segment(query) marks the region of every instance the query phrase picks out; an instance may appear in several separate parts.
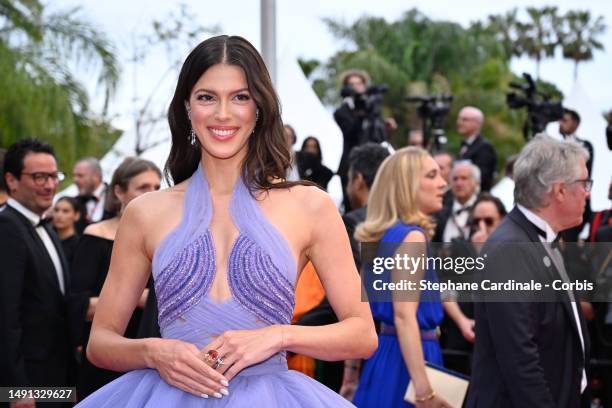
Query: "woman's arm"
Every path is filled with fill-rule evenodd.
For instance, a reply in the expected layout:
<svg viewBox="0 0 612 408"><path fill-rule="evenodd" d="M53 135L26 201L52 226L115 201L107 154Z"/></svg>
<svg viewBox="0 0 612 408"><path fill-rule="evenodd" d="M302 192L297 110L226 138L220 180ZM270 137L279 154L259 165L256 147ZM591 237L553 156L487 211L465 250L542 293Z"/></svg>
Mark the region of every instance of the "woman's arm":
<svg viewBox="0 0 612 408"><path fill-rule="evenodd" d="M87 357L94 364L100 367L117 371L125 371L143 368L156 368L167 383L199 396L219 394L225 378L207 365L200 357L200 352L195 345L177 340L161 339L128 339L123 336L130 318L142 294L150 274L151 264L145 248L146 229L155 223L147 219L146 212L150 205L157 204L146 196L142 196L128 205L122 218L115 242L108 275L100 296L93 322L91 335L87 350Z"/></svg>
<svg viewBox="0 0 612 408"><path fill-rule="evenodd" d="M342 360L358 358L368 358L377 348L377 339L369 304L361 301L361 282L355 267L349 241L339 212L327 194L312 187L308 193L308 207L306 221L310 228L310 244L305 253L313 264L325 289L326 295L340 322L318 327L294 326L284 326L283 341L285 349L298 354L302 354L323 360Z"/></svg>
<svg viewBox="0 0 612 408"><path fill-rule="evenodd" d="M323 360L342 360L360 358L368 358L377 348L377 339L369 304L361 301L361 288L359 276L355 267L347 235L339 213L329 196L315 187L306 190L302 200L307 208L302 223L296 228L304 228L310 233L303 251L312 262L326 291L326 295L340 322L322 326L276 325L254 330L228 331L221 335L203 350L216 349L227 364L219 369L229 380L244 368L264 360L277 352L285 350Z"/></svg>
<svg viewBox="0 0 612 408"><path fill-rule="evenodd" d="M417 319L417 311L419 304L417 296L417 301L403 301L396 298L393 303L394 313L394 322L400 347L404 361L414 384L417 398L424 398L428 400L423 403L417 403L417 406L444 406L444 401L436 395L430 383L425 370L425 361L421 342L420 329ZM402 250L408 252L408 256L419 256L419 254L426 253L426 243L424 233L417 231L411 231L403 241L409 245L402 246ZM417 282L424 278L424 270L420 269L413 274L403 271L394 271L393 276L394 281L400 279L409 279Z"/></svg>
<svg viewBox="0 0 612 408"><path fill-rule="evenodd" d="M475 324L474 320L467 317L462 311L457 302L453 301L445 301L443 304L446 313L455 323L466 340L471 343L474 343L475 339L475 335L474 328Z"/></svg>
<svg viewBox="0 0 612 408"><path fill-rule="evenodd" d="M149 276L151 264L144 250L144 241L143 230L145 226L144 217L142 213L143 208L138 211L136 205L127 207L116 236L108 275L98 300L89 343L87 349L88 358L95 364L101 367L118 371L125 371L147 367L147 355L149 342L141 340L133 340L123 337L126 327Z"/></svg>

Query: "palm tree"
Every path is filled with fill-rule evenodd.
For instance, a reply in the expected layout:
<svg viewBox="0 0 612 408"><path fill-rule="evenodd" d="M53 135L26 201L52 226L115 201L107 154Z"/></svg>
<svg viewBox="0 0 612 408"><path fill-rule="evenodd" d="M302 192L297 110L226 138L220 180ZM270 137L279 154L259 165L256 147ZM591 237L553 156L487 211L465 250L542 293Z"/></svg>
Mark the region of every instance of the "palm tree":
<svg viewBox="0 0 612 408"><path fill-rule="evenodd" d="M597 38L605 32L606 27L602 15L593 20L589 11L568 11L564 17L564 24L560 31L561 44L564 58L569 59L574 61L574 79L577 79L578 68L578 64L584 61L588 61L592 59L594 49L603 50L604 46Z"/></svg>
<svg viewBox="0 0 612 408"><path fill-rule="evenodd" d="M554 56L555 50L559 44L556 27L559 25L560 20L557 14L557 7L544 7L540 10L533 7L527 7L527 11L530 21L526 23L517 22L517 28L519 33L519 40L520 48L530 57L536 60L536 78L540 79L540 65L543 58Z"/></svg>
<svg viewBox="0 0 612 408"><path fill-rule="evenodd" d="M48 14L39 0L0 0L0 87L5 91L0 103L0 145L6 146L23 137L36 136L53 144L57 148L61 163L65 168L81 155L103 153L106 146L117 136L106 119L106 108L115 91L119 78L119 65L116 59L114 48L104 35L78 16L78 9ZM88 95L83 84L77 78L77 73L94 73L105 100L103 111L97 118L90 112Z"/></svg>
<svg viewBox="0 0 612 408"><path fill-rule="evenodd" d="M487 22L484 28L490 32L501 44L506 54L506 58L510 59L513 57L520 57L524 52L521 46L520 40L523 34L519 25L517 16L518 10L515 8L502 15L492 15L488 16ZM472 25L475 26L479 23L477 22Z"/></svg>

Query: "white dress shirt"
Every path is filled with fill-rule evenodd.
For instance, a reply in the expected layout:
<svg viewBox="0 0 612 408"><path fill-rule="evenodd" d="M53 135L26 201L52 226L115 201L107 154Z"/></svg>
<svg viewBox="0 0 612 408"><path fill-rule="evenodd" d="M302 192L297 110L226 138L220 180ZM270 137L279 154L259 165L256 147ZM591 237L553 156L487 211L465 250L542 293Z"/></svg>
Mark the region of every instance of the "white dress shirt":
<svg viewBox="0 0 612 408"><path fill-rule="evenodd" d="M450 242L454 238L462 237L467 238L469 234L469 227L467 223L469 217L470 207L477 201L477 196L473 195L466 203L460 204L455 198L453 201L451 212L445 226L443 234L443 242Z"/></svg>
<svg viewBox="0 0 612 408"><path fill-rule="evenodd" d="M519 204L517 207L529 221L546 233L546 237L539 236L541 243L551 243L556 239L557 235L546 221L525 207ZM573 313L576 323L576 327L578 328L578 332L583 353L583 359L586 363L586 356L584 356L584 340L581 328L580 320L577 307L578 307L576 301L571 301ZM581 383L581 392L585 391L587 384L587 379L585 370L583 367ZM573 299L573 293L570 293L570 298Z"/></svg>
<svg viewBox="0 0 612 408"><path fill-rule="evenodd" d="M59 283L60 291L65 295L64 277L63 279L64 274L59 255L48 233L43 226L38 224L42 218L12 198L8 198L7 205L11 207L28 219L41 239L51 259L55 269Z"/></svg>
<svg viewBox="0 0 612 408"><path fill-rule="evenodd" d="M97 199L97 201L89 201L86 205L87 209L87 213L91 222L97 222L103 219L105 202L106 194L105 195L106 186L103 182L94 190L93 194Z"/></svg>

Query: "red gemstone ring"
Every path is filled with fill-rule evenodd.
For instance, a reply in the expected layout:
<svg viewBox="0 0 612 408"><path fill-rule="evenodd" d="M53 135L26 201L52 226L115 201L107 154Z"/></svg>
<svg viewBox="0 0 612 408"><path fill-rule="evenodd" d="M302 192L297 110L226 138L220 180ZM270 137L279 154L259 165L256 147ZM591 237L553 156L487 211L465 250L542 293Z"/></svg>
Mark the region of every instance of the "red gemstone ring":
<svg viewBox="0 0 612 408"><path fill-rule="evenodd" d="M215 364L216 366L219 358L219 354L217 350L211 349L212 350L208 350L204 356L204 361L210 366L216 369Z"/></svg>

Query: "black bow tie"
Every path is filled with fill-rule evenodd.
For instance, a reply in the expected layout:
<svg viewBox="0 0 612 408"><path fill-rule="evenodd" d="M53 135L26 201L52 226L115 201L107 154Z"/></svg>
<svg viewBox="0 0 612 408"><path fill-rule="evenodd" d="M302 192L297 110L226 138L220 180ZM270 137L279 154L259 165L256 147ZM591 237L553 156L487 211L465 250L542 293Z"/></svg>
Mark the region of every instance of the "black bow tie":
<svg viewBox="0 0 612 408"><path fill-rule="evenodd" d="M547 236L546 232L534 224L532 222L532 224L539 236L540 236L546 240ZM551 248L553 249L558 248L559 241L561 237L560 236L558 233L554 240L550 243Z"/></svg>
<svg viewBox="0 0 612 408"><path fill-rule="evenodd" d="M459 215L464 212L469 211L471 210L471 206L467 206L459 209L454 212L455 216Z"/></svg>
<svg viewBox="0 0 612 408"><path fill-rule="evenodd" d="M83 203L86 203L90 201L98 202L99 200L99 198L94 195L90 194L88 195L83 195L79 196L80 200L82 200Z"/></svg>
<svg viewBox="0 0 612 408"><path fill-rule="evenodd" d="M35 228L42 227L43 227L51 222L53 220L50 218L41 218L37 225L36 224Z"/></svg>

